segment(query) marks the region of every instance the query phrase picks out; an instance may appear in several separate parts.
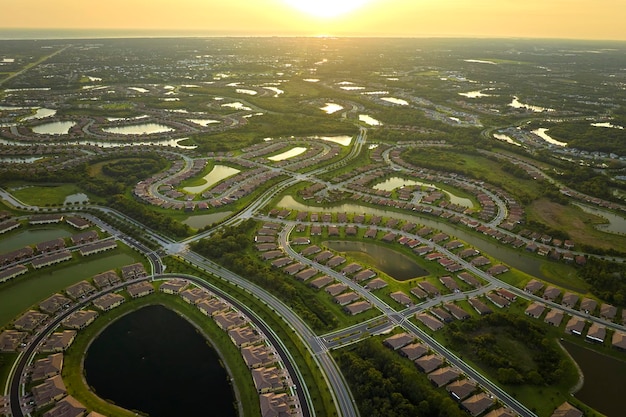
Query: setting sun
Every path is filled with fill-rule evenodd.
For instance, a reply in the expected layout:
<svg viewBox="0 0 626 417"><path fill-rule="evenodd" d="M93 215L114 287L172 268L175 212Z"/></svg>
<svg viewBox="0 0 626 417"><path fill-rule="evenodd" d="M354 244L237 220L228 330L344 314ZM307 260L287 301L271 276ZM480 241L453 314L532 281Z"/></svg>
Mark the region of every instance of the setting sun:
<svg viewBox="0 0 626 417"><path fill-rule="evenodd" d="M321 18L331 18L339 16L359 8L368 2L370 0L285 0L285 2L299 10L313 16Z"/></svg>

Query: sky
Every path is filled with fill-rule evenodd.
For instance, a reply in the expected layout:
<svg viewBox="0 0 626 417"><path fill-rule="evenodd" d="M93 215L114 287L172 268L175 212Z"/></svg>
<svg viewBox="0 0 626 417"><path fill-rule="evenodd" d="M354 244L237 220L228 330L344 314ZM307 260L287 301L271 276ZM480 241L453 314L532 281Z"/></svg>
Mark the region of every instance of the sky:
<svg viewBox="0 0 626 417"><path fill-rule="evenodd" d="M185 35L190 32L215 36L372 36L399 37L504 37L626 40L626 0L111 0L101 1L79 0L1 0L3 17L0 21L0 29L54 29L129 30L149 32L157 36L162 33ZM333 15L342 10L343 14Z"/></svg>

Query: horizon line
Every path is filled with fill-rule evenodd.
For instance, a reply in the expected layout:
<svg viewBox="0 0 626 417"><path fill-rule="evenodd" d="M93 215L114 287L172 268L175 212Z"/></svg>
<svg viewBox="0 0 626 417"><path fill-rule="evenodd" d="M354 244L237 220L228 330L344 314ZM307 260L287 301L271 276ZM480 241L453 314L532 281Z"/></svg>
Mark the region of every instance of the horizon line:
<svg viewBox="0 0 626 417"><path fill-rule="evenodd" d="M258 33L253 34L233 33L210 33L210 31L197 29L162 29L94 28L0 28L0 41L35 40L78 40L101 39L134 39L209 38L290 38L331 39L335 38L384 39L442 39L493 40L539 40L605 42L626 42L626 39L581 38L571 37L513 36L442 34L404 35L390 34L340 34L336 35L330 34L280 34ZM14 36L6 37L9 33L17 33L32 32L27 36L18 37ZM65 32L63 36L45 36L46 32L49 34Z"/></svg>

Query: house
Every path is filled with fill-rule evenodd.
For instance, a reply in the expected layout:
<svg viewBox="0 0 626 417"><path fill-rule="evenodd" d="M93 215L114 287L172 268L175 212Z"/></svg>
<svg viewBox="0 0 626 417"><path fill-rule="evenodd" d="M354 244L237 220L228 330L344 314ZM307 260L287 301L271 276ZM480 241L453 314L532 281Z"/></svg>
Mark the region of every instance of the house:
<svg viewBox="0 0 626 417"><path fill-rule="evenodd" d="M216 314L222 312L227 311L230 307L230 305L216 298L202 298L196 305L199 310L206 316L211 317Z"/></svg>
<svg viewBox="0 0 626 417"><path fill-rule="evenodd" d="M347 260L343 257L338 255L330 259L326 264L329 268L333 268L338 266L344 263Z"/></svg>
<svg viewBox="0 0 626 417"><path fill-rule="evenodd" d="M40 352L61 352L66 350L71 344L74 340L76 336L77 332L74 330L63 330L65 331L52 333L44 343L40 346Z"/></svg>
<svg viewBox="0 0 626 417"><path fill-rule="evenodd" d="M75 216L71 216L65 218L66 223L79 230L83 230L89 228L90 224L88 221L80 217Z"/></svg>
<svg viewBox="0 0 626 417"><path fill-rule="evenodd" d="M70 329L79 330L83 329L93 322L97 318L98 314L97 312L90 310L78 310L73 313L63 320L62 323L63 326Z"/></svg>
<svg viewBox="0 0 626 417"><path fill-rule="evenodd" d="M384 345L392 349L397 350L411 343L415 340L415 337L409 334L404 332L405 333L400 333L386 338L383 342Z"/></svg>
<svg viewBox="0 0 626 417"><path fill-rule="evenodd" d="M339 295L335 297L334 298L335 303L336 303L342 306L349 304L359 299L361 297L355 292L350 291Z"/></svg>
<svg viewBox="0 0 626 417"><path fill-rule="evenodd" d="M525 311L525 314L536 319L540 317L543 312L544 312L546 307L542 304L537 302L533 302L533 303L529 305Z"/></svg>
<svg viewBox="0 0 626 417"><path fill-rule="evenodd" d="M0 335L0 352L5 352L16 351L22 342L26 337L28 333L14 330L4 330Z"/></svg>
<svg viewBox="0 0 626 417"><path fill-rule="evenodd" d="M455 318L458 320L465 320L469 318L470 318L470 314L465 311L464 309L453 303L449 302L449 303L444 304L444 308Z"/></svg>
<svg viewBox="0 0 626 417"><path fill-rule="evenodd" d="M373 290L377 290L385 287L388 285L386 281L380 278L376 278L372 280L365 286L366 289Z"/></svg>
<svg viewBox="0 0 626 417"><path fill-rule="evenodd" d="M439 278L439 281L449 290L453 292L459 292L460 290L459 286L458 285L451 276L444 276Z"/></svg>
<svg viewBox="0 0 626 417"><path fill-rule="evenodd" d="M471 394L476 391L478 387L476 383L468 379L462 379L453 382L447 385L446 389L455 400L460 401L466 398Z"/></svg>
<svg viewBox="0 0 626 417"><path fill-rule="evenodd" d="M481 286L480 281L471 274L467 272L463 272L459 274L458 273L457 277L469 285L470 285L475 288Z"/></svg>
<svg viewBox="0 0 626 417"><path fill-rule="evenodd" d="M617 308L609 304L605 303L601 305L600 313L600 317L610 321L614 320L617 314Z"/></svg>
<svg viewBox="0 0 626 417"><path fill-rule="evenodd" d="M54 253L38 258L32 259L31 264L34 269L38 269L57 264L62 262L71 260L72 256L71 252L67 250L62 251Z"/></svg>
<svg viewBox="0 0 626 417"><path fill-rule="evenodd" d="M369 302L365 301L358 301L344 307L344 309L348 314L352 315L356 315L366 311L372 308L372 306Z"/></svg>
<svg viewBox="0 0 626 417"><path fill-rule="evenodd" d="M316 269L312 268L308 268L298 272L295 276L295 278L301 281L305 281L311 278L317 274L318 272Z"/></svg>
<svg viewBox="0 0 626 417"><path fill-rule="evenodd" d="M314 254L321 252L321 248L318 248L320 247L316 245L312 245L304 249L301 253L302 255L307 257Z"/></svg>
<svg viewBox="0 0 626 417"><path fill-rule="evenodd" d="M285 388L286 378L284 371L276 367L261 367L259 368L253 368L252 373L253 381L256 388L259 393L275 392Z"/></svg>
<svg viewBox="0 0 626 417"><path fill-rule="evenodd" d="M544 284L538 281L533 279L534 280L529 281L525 287L524 290L525 291L532 294L536 293L538 291L543 288Z"/></svg>
<svg viewBox="0 0 626 417"><path fill-rule="evenodd" d="M569 292L568 292L566 293L565 293L562 299L561 304L568 308L574 308L577 303L579 299L579 296L573 293Z"/></svg>
<svg viewBox="0 0 626 417"><path fill-rule="evenodd" d="M563 311L555 309L552 309L547 313L545 317L544 322L553 326L558 327L561 323L564 316L564 315Z"/></svg>
<svg viewBox="0 0 626 417"><path fill-rule="evenodd" d="M517 298L517 296L509 291L505 289L500 288L496 290L496 294L511 302L514 302Z"/></svg>
<svg viewBox="0 0 626 417"><path fill-rule="evenodd" d="M418 298L420 299L424 299L428 297L428 294L423 290L419 287L415 287L411 289L410 292Z"/></svg>
<svg viewBox="0 0 626 417"><path fill-rule="evenodd" d="M120 278L114 270L110 270L93 276L93 281L95 285L98 289L108 288L109 287L117 284L121 282Z"/></svg>
<svg viewBox="0 0 626 417"><path fill-rule="evenodd" d="M414 361L415 365L424 373L429 373L440 367L444 363L444 359L440 356L435 354L429 354L431 355L426 355L419 358Z"/></svg>
<svg viewBox="0 0 626 417"><path fill-rule="evenodd" d="M606 327L602 325L593 322L587 332L586 339L593 342L604 343L606 336Z"/></svg>
<svg viewBox="0 0 626 417"><path fill-rule="evenodd" d="M336 283L325 288L325 290L329 295L334 296L338 295L339 294L344 291L347 287L347 285L340 283Z"/></svg>
<svg viewBox="0 0 626 417"><path fill-rule="evenodd" d="M548 286L545 290L543 294L543 298L550 301L554 301L561 293L560 289L557 288L553 286Z"/></svg>
<svg viewBox="0 0 626 417"><path fill-rule="evenodd" d="M17 319L14 324L15 329L30 332L36 328L45 320L49 317L48 315L38 312L34 310L29 310Z"/></svg>
<svg viewBox="0 0 626 417"><path fill-rule="evenodd" d="M124 297L118 294L113 293L109 293L101 296L94 300L93 303L94 306L102 311L108 311L120 305L125 301Z"/></svg>
<svg viewBox="0 0 626 417"><path fill-rule="evenodd" d="M67 394L66 388L60 375L56 375L45 380L45 382L32 388L33 399L37 408L40 408L59 400Z"/></svg>
<svg viewBox="0 0 626 417"><path fill-rule="evenodd" d="M427 293L428 293L428 295L432 297L436 297L440 295L440 291L439 290L436 286L431 283L427 281L423 281L419 283L418 284L418 288L419 287Z"/></svg>
<svg viewBox="0 0 626 417"><path fill-rule="evenodd" d="M133 298L137 298L145 296L154 293L154 286L150 283L146 281L140 281L142 282L135 283L127 286L127 290L129 294Z"/></svg>
<svg viewBox="0 0 626 417"><path fill-rule="evenodd" d="M193 286L187 289L180 292L180 297L186 302L190 304L197 305L203 300L212 297L211 293L203 288Z"/></svg>
<svg viewBox="0 0 626 417"><path fill-rule="evenodd" d="M273 350L265 344L261 344L259 345L249 345L241 348L241 354L247 366L251 369L271 365L276 362L276 357Z"/></svg>
<svg viewBox="0 0 626 417"><path fill-rule="evenodd" d="M448 323L453 321L453 316L443 309L439 307L432 307L430 311L432 315L433 315L440 320L445 323Z"/></svg>
<svg viewBox="0 0 626 417"><path fill-rule="evenodd" d="M572 317L571 317L566 326L566 327L565 331L572 334L580 336L581 335L583 331L585 326L585 322L584 320L574 316Z"/></svg>
<svg viewBox="0 0 626 417"><path fill-rule="evenodd" d="M562 403L553 413L550 417L583 417L583 412L574 407L567 402Z"/></svg>
<svg viewBox="0 0 626 417"><path fill-rule="evenodd" d="M43 414L43 417L79 417L83 416L86 412L86 408L79 402L71 396L67 396L57 403L55 407Z"/></svg>
<svg viewBox="0 0 626 417"><path fill-rule="evenodd" d="M495 403L495 399L489 394L483 392L472 396L465 400L461 403L464 408L474 417L475 417L483 413Z"/></svg>
<svg viewBox="0 0 626 417"><path fill-rule="evenodd" d="M613 347L619 350L626 351L626 333L622 331L617 331L617 330L613 333L612 340L612 347Z"/></svg>
<svg viewBox="0 0 626 417"><path fill-rule="evenodd" d="M470 298L468 301L473 308L481 315L491 314L492 310L485 304L483 302L476 298Z"/></svg>
<svg viewBox="0 0 626 417"><path fill-rule="evenodd" d="M142 263L136 263L134 264L128 265L121 267L122 278L124 281L142 277L146 276L147 274Z"/></svg>
<svg viewBox="0 0 626 417"><path fill-rule="evenodd" d="M500 308L504 308L509 306L510 302L504 298L499 296L499 295L492 293L488 293L484 296L495 305Z"/></svg>
<svg viewBox="0 0 626 417"><path fill-rule="evenodd" d="M341 273L343 275L351 275L361 270L362 270L362 266L356 263L352 263L342 268Z"/></svg>
<svg viewBox="0 0 626 417"><path fill-rule="evenodd" d="M258 331L253 327L249 326L234 328L228 331L228 334L232 342L239 348L249 346L259 342L262 338Z"/></svg>
<svg viewBox="0 0 626 417"><path fill-rule="evenodd" d="M357 282L361 282L375 277L376 273L368 268L357 273L353 276L354 281Z"/></svg>
<svg viewBox="0 0 626 417"><path fill-rule="evenodd" d="M326 275L324 275L312 281L311 282L310 284L313 288L320 289L332 282L334 281L334 279Z"/></svg>
<svg viewBox="0 0 626 417"><path fill-rule="evenodd" d="M232 311L222 312L214 315L213 318L217 325L223 330L229 330L241 326L247 322L238 312L230 310Z"/></svg>
<svg viewBox="0 0 626 417"><path fill-rule="evenodd" d="M68 298L60 294L54 294L45 300L40 303L39 306L40 310L48 314L53 315L58 311L69 306L72 301Z"/></svg>
<svg viewBox="0 0 626 417"><path fill-rule="evenodd" d="M73 299L76 300L83 298L92 294L96 292L96 288L87 281L83 280L65 289L66 294Z"/></svg>
<svg viewBox="0 0 626 417"><path fill-rule="evenodd" d="M518 415L517 414L506 408L502 407L491 411L484 416L485 417L515 417Z"/></svg>
<svg viewBox="0 0 626 417"><path fill-rule="evenodd" d="M63 353L56 353L43 358L38 360L33 364L32 371L30 376L32 381L36 381L51 377L56 375L60 375L62 369L63 363Z"/></svg>
<svg viewBox="0 0 626 417"><path fill-rule="evenodd" d="M407 307L413 305L413 303L411 299L408 295L401 291L395 291L397 292L390 293L390 297L395 301L402 305L407 306Z"/></svg>
<svg viewBox="0 0 626 417"><path fill-rule="evenodd" d="M28 272L28 268L26 266L22 265L17 265L8 268L4 270L0 271L0 283L2 283L18 276L24 274Z"/></svg>
<svg viewBox="0 0 626 417"><path fill-rule="evenodd" d="M178 294L185 288L189 281L182 279L170 279L161 284L158 290L167 294Z"/></svg>
<svg viewBox="0 0 626 417"><path fill-rule="evenodd" d="M285 393L274 393L270 392L259 395L259 397L261 412L261 417L286 417L292 415L297 415L296 406L294 398Z"/></svg>
<svg viewBox="0 0 626 417"><path fill-rule="evenodd" d="M449 366L447 367L440 368L428 374L428 379L437 387L441 387L447 384L456 379L461 375L460 371Z"/></svg>
<svg viewBox="0 0 626 417"><path fill-rule="evenodd" d="M428 353L429 350L427 346L421 343L412 343L400 348L400 354L405 357L413 361Z"/></svg>
<svg viewBox="0 0 626 417"><path fill-rule="evenodd" d="M416 319L433 331L436 331L442 328L443 328L444 324L440 321L434 317L428 314L424 313L417 313L416 315Z"/></svg>
<svg viewBox="0 0 626 417"><path fill-rule="evenodd" d="M597 307L597 303L595 300L588 298L583 298L580 304L580 311L584 312L588 314L593 314L595 310Z"/></svg>

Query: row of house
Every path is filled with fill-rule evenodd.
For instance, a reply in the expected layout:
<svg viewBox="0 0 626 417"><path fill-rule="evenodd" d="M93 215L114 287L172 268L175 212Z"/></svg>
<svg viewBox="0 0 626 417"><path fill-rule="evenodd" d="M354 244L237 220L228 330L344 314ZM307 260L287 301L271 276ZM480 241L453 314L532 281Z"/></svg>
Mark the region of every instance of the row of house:
<svg viewBox="0 0 626 417"><path fill-rule="evenodd" d="M263 333L240 312L235 310L233 306L206 289L192 285L183 279L170 279L160 285L159 290L164 293L177 295L186 302L195 306L205 315L212 318L220 329L226 332L234 345L239 349L243 359L250 370L258 394L263 417L283 415L288 416L301 416L301 411L297 398L289 392L292 385L291 378L275 350Z"/></svg>
<svg viewBox="0 0 626 417"><path fill-rule="evenodd" d="M433 352L421 341L411 334L407 333L399 333L384 339L383 344L387 347L396 351L402 356L412 361L416 367L426 374L430 382L437 388L445 388L453 399L459 402L461 407L474 417L482 415L486 417L513 417L517 414L505 408L498 406L494 397L490 394L482 390L480 386L465 375L457 368L447 364L443 357Z"/></svg>

